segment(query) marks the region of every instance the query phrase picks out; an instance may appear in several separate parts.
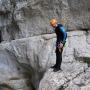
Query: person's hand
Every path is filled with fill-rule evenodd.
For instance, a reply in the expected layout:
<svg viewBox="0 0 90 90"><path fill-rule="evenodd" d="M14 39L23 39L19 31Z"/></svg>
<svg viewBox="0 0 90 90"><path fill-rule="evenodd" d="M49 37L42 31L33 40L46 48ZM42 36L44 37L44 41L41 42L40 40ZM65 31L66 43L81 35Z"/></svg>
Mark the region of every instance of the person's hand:
<svg viewBox="0 0 90 90"><path fill-rule="evenodd" d="M60 43L58 45L59 52L62 52L63 50L63 45L64 44Z"/></svg>
<svg viewBox="0 0 90 90"><path fill-rule="evenodd" d="M61 43L59 44L58 45L59 50L60 49L63 48L63 44Z"/></svg>

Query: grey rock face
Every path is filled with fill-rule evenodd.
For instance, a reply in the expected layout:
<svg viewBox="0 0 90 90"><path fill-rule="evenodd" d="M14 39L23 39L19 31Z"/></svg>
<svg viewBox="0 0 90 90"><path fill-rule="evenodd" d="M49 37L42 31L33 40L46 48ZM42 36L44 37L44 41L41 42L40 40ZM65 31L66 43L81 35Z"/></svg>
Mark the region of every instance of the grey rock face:
<svg viewBox="0 0 90 90"><path fill-rule="evenodd" d="M3 46L8 50L11 52L17 57L18 63L20 63L20 66L24 68L25 68L25 70L26 74L24 75L28 74L29 77L27 78L30 78L32 85L33 86L36 88L38 88L38 87L40 80L42 77L44 73L49 66L48 65L52 62L51 60L49 61L49 57L50 57L49 55L51 54L53 46L55 40L50 39L52 40L49 39L50 38L52 38L56 36L54 35L45 35L41 36L43 35L40 36L32 37L19 40L12 41L11 43L3 44L1 45ZM49 40L47 40L48 38ZM48 60L49 62L47 62Z"/></svg>
<svg viewBox="0 0 90 90"><path fill-rule="evenodd" d="M7 50L2 46L0 46L0 90L32 90L32 86L29 85L29 87L27 83L31 84L30 83L30 81L27 81L29 80L25 77L26 73L25 75L26 69L23 68L21 64L18 63L17 59L14 54L13 54Z"/></svg>
<svg viewBox="0 0 90 90"><path fill-rule="evenodd" d="M64 20L64 24L68 30L83 29L89 29L90 27L90 9L90 1L88 0L87 1L83 0L84 1L80 0L44 0L46 1L40 0L1 0L0 5L1 6L0 13L0 26L2 33L2 39L6 41L14 40L15 39L28 37L32 36L37 35L48 33L50 33L49 30L50 30L49 21L52 18L57 18L60 23L63 18Z"/></svg>
<svg viewBox="0 0 90 90"><path fill-rule="evenodd" d="M89 70L90 68L87 66L90 66L90 62L89 64L90 58L90 51L89 49L90 45L88 45L86 36L85 37L85 32L78 31L76 32L72 32L68 33L68 38L67 43L68 47L66 48L65 49L63 55L63 60L62 67L61 67L63 71L53 72L52 68L51 70L50 68L45 74L39 85L39 90L48 90L46 89L51 90L88 90L90 86L89 87L89 83L90 79L89 76L88 76L90 72ZM88 49L87 47L88 46Z"/></svg>
<svg viewBox="0 0 90 90"><path fill-rule="evenodd" d="M83 75L84 70L83 72L84 69L81 70L83 71L76 70L80 72L78 74L72 73L68 71L66 72L67 71L63 71L53 72L52 70L48 70L45 74L43 79L41 80L39 90L48 90L46 89L51 90L63 90L61 89L68 90L76 90L74 89L78 90L82 90L80 89L83 88L83 86L87 86L89 84L85 84L87 83L85 82L88 81L88 79L85 79L87 81L83 81L85 80L83 79L82 79L80 75L82 75L83 78L85 78L85 75ZM78 77L81 78L79 81ZM89 79L90 80L90 77ZM76 80L78 81L75 81Z"/></svg>
<svg viewBox="0 0 90 90"><path fill-rule="evenodd" d="M63 89L68 90L89 90L90 88L90 76L89 78L90 70L90 30L89 32L90 26L90 0L0 0L0 42L2 42L0 45L0 90L36 90L59 90ZM63 53L63 58L62 67L63 71L61 72L54 73L51 69L49 69L51 65L55 64L55 43L56 39L55 34L48 34L53 32L49 31L52 29L49 25L49 20L54 17L58 19L58 22L61 22L62 19L64 19L64 24L68 32L68 37L67 41L66 46ZM47 35L42 35L42 34L46 34ZM82 30L83 28L83 31L79 31Z"/></svg>
<svg viewBox="0 0 90 90"><path fill-rule="evenodd" d="M13 41L9 43L4 43L4 42L0 45L3 47L7 50L15 55L15 62L16 60L21 68L21 71L15 70L17 71L14 72L19 72L20 75L18 76L27 76L27 77L30 81L30 85L36 89L38 89L38 85L39 86L39 90L56 90L62 86L65 88L68 85L67 89L72 87L72 85L76 86L76 88L81 88L75 84L70 84L73 80L78 78L78 77L82 78L80 77L84 74L88 75L86 74L90 71L87 72L88 69L89 71L89 63L88 63L90 59L90 46L88 42L87 43L88 39L85 33L85 32L86 31L71 31L73 32L68 32L68 37L67 41L66 46L63 53L63 58L62 67L63 71L61 72L54 73L51 69L49 70L47 69L51 66L55 64L55 40L56 42L55 34L49 34L37 36L27 38L16 40ZM44 73L45 73L44 78L43 75ZM60 79L62 76L62 80ZM88 85L87 83L85 86ZM17 75L16 73L15 77ZM40 82L40 86L39 83L39 81ZM54 77L55 74L55 79ZM52 81L54 80L55 82ZM46 84L49 83L48 85ZM84 88L86 87L81 87ZM84 41L84 45L83 43ZM77 81L76 83L78 83ZM84 83L86 83L85 81ZM81 82L80 84L82 84ZM24 85L23 83L22 85ZM55 86L56 84L56 88ZM76 89L78 90L80 89ZM21 72L21 75L20 73ZM22 78L23 80L23 77ZM43 79L42 78L43 76ZM41 80L41 83L40 81ZM11 83L12 85L12 82ZM51 89L48 89L49 88Z"/></svg>

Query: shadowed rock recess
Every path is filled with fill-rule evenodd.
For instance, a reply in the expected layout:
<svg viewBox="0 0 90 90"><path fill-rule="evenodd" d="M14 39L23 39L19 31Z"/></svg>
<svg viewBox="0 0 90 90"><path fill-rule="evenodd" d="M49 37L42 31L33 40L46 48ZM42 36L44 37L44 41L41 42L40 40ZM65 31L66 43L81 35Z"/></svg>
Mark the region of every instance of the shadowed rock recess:
<svg viewBox="0 0 90 90"><path fill-rule="evenodd" d="M0 0L0 90L90 90L90 0ZM57 18L60 23L63 18L68 35L66 46L64 49L63 55L62 70L64 71L53 72L53 70L49 67L55 64L55 46L56 38L55 34L51 32L51 28L49 24L49 20L54 17Z"/></svg>

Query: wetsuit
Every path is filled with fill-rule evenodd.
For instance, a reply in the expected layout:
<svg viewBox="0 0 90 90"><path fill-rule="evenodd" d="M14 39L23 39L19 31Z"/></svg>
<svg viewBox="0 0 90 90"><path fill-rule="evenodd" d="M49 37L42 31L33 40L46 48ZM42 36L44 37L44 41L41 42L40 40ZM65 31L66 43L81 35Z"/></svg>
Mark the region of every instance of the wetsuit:
<svg viewBox="0 0 90 90"><path fill-rule="evenodd" d="M60 69L62 61L62 54L63 48L61 48L61 53L59 50L58 46L61 42L63 45L64 46L66 42L67 34L65 31L65 29L63 25L62 24L58 24L56 28L55 27L55 32L57 37L56 46L56 61L55 68Z"/></svg>

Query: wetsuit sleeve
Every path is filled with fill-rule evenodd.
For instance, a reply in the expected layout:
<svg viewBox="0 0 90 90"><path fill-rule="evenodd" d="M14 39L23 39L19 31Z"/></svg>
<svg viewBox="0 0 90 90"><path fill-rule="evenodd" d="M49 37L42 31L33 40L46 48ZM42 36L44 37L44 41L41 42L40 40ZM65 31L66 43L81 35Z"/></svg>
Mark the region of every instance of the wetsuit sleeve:
<svg viewBox="0 0 90 90"><path fill-rule="evenodd" d="M66 42L67 34L65 31L65 30L64 26L61 26L60 29L63 34L63 40L60 42L64 44Z"/></svg>

